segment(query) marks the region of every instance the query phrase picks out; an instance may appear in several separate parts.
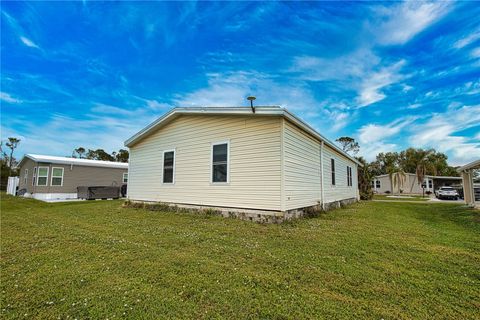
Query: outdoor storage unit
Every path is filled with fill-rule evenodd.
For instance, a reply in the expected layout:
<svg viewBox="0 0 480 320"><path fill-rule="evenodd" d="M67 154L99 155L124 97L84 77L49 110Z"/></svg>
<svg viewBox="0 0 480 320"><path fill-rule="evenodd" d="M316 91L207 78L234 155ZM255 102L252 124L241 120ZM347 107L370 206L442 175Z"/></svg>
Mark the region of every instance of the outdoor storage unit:
<svg viewBox="0 0 480 320"><path fill-rule="evenodd" d="M120 187L110 186L81 186L77 188L78 199L83 199L91 200L98 199L110 199L108 198L118 199L120 192Z"/></svg>

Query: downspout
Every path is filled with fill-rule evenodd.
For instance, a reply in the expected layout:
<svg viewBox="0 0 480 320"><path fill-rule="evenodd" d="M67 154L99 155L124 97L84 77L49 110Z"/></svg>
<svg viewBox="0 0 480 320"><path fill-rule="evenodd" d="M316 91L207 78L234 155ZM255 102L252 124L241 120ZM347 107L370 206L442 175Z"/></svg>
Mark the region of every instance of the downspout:
<svg viewBox="0 0 480 320"><path fill-rule="evenodd" d="M323 155L324 141L321 141L320 148L320 158L321 176L321 199L321 206L322 210L325 210L324 191L324 168L323 163L324 163L323 159Z"/></svg>

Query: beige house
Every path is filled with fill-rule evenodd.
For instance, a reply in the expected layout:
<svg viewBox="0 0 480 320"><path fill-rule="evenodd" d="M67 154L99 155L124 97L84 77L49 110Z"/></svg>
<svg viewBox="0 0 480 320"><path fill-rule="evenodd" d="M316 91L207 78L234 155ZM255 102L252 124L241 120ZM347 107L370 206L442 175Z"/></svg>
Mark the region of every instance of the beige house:
<svg viewBox="0 0 480 320"><path fill-rule="evenodd" d="M475 187L473 180L473 176L474 170L480 170L480 159L479 159L459 168L458 171L462 175L464 195L465 203L470 206L475 207L480 207L480 186Z"/></svg>
<svg viewBox="0 0 480 320"><path fill-rule="evenodd" d="M37 199L43 200L64 199L68 199L77 198L77 186L120 186L128 181L128 164L124 163L50 156L31 154L26 154L19 163L19 183L18 190L23 190Z"/></svg>
<svg viewBox="0 0 480 320"><path fill-rule="evenodd" d="M224 211L250 212L256 217L274 215L282 218L295 210L319 205L325 208L339 203L356 201L358 197L357 168L358 162L301 120L284 109L277 107L233 108L175 108L127 140L124 144L130 148L128 198L135 201L162 202L180 205L214 207Z"/></svg>
<svg viewBox="0 0 480 320"><path fill-rule="evenodd" d="M392 193L397 194L401 193L408 194L423 194L422 183L419 183L416 174L410 173L405 173L405 180L402 187L399 184L393 185L389 175L387 174L376 176L372 181L372 188L374 192L379 194ZM427 175L424 179L423 184L425 187L425 192L430 192L433 194L438 189L443 186L461 186L462 177L435 176Z"/></svg>

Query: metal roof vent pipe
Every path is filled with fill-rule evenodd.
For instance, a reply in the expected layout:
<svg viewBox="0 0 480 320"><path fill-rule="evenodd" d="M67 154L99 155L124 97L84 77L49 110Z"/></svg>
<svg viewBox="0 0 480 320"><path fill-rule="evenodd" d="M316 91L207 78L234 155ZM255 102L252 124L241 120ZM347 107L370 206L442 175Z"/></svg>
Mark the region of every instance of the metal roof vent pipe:
<svg viewBox="0 0 480 320"><path fill-rule="evenodd" d="M256 100L256 97L252 96L248 96L250 97L246 97L248 98L246 99L250 101L250 105L253 113L255 113L255 107L253 105L253 101Z"/></svg>

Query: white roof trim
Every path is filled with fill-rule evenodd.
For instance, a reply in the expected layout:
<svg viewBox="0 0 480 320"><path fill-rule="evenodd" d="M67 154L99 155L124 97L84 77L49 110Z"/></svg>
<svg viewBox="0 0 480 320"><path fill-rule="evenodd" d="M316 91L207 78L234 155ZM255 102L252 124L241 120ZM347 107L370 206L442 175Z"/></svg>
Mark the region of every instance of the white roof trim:
<svg viewBox="0 0 480 320"><path fill-rule="evenodd" d="M72 158L52 156L45 155L29 154L25 154L21 161L20 160L19 167L26 158L30 159L36 162L48 163L70 165L99 167L113 168L128 169L128 163L116 162L95 160L85 159Z"/></svg>
<svg viewBox="0 0 480 320"><path fill-rule="evenodd" d="M134 145L142 139L152 133L164 124L173 119L178 115L193 114L229 115L241 115L254 116L258 115L281 116L290 121L312 136L321 141L324 141L325 144L352 161L360 165L361 163L338 147L338 146L323 136L302 120L283 108L276 106L255 106L255 113L253 113L250 107L200 107L174 108L141 130L125 141L125 146L130 147Z"/></svg>
<svg viewBox="0 0 480 320"><path fill-rule="evenodd" d="M472 169L476 169L480 168L480 159L478 159L461 167L456 170L459 172L461 172Z"/></svg>

